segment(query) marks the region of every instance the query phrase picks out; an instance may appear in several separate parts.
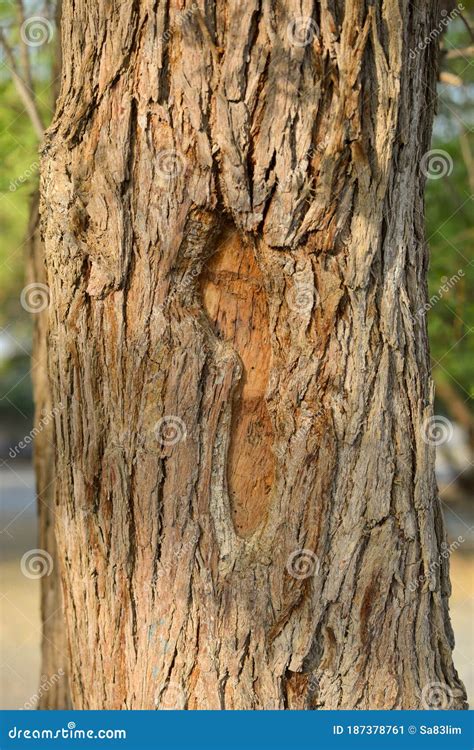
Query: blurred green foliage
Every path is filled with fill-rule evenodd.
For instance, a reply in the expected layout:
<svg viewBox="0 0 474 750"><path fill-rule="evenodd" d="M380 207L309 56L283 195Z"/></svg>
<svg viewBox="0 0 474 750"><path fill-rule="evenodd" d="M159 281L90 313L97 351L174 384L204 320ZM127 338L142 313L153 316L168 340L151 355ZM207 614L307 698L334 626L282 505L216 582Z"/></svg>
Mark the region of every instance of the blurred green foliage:
<svg viewBox="0 0 474 750"><path fill-rule="evenodd" d="M37 170L33 165L38 162L37 139L10 80L4 76L0 83L0 97L2 104L0 108L0 158L2 166L0 173L0 325L4 326L6 322L19 314L18 302L24 276L24 255L22 246L29 213L29 197L36 186L37 178ZM31 178L25 177L31 171ZM20 183L21 178L26 181Z"/></svg>
<svg viewBox="0 0 474 750"><path fill-rule="evenodd" d="M433 137L432 148L446 151L452 159L452 170L441 179L428 179L426 193L426 224L431 253L429 280L429 294L441 297L428 313L428 322L435 380L449 381L456 389L460 398L472 407L474 392L474 349L473 345L474 323L474 214L473 209L474 187L474 56L453 51L468 49L474 45L474 41L461 18L451 23L443 42L443 70L458 77L463 83L462 87L439 83L439 102ZM439 291L445 283L459 273L461 269L463 273L460 280L452 284L448 291L440 295ZM465 7L472 7L474 3L464 3ZM449 55L459 55L452 59Z"/></svg>
<svg viewBox="0 0 474 750"><path fill-rule="evenodd" d="M19 304L19 292L23 285L25 260L23 246L29 213L30 199L37 187L39 166L38 139L12 80L11 69L3 51L0 47L0 273L0 328L12 321L17 325L22 319L25 324L27 317ZM54 33L51 42L29 48L34 84L34 95L44 123L48 124L52 115L53 102L51 81L56 38ZM16 0L0 0L0 24L17 60L20 37ZM51 3L35 0L28 0L24 4L26 16L54 17L54 8Z"/></svg>
<svg viewBox="0 0 474 750"><path fill-rule="evenodd" d="M12 78L11 64L0 44L0 301L0 417L13 423L23 415L31 416L33 410L29 352L31 348L32 321L20 302L20 295L25 283L25 239L27 231L31 199L38 187L39 169L38 139ZM57 39L54 26L55 6L53 0L24 0L24 14L26 19L37 16L48 19L53 36L44 43L28 47L34 89L32 93L44 124L49 123L53 113L53 92L52 82ZM0 0L0 26L4 36L13 53L19 70L25 79L20 56L20 27L17 0Z"/></svg>

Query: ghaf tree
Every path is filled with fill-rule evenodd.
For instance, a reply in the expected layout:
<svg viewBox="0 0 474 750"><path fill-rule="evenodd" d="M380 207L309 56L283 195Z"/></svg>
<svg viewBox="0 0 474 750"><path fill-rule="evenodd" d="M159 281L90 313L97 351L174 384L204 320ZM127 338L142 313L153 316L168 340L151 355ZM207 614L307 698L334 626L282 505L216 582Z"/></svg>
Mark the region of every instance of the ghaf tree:
<svg viewBox="0 0 474 750"><path fill-rule="evenodd" d="M449 580L445 561L438 565L444 534L434 474L434 449L424 437L433 410L425 322L415 314L426 302L427 249L424 238L422 157L429 149L437 66L434 45L409 55L438 21L436 4L415 7L409 0L313 2L113 3L65 0L63 10L63 79L56 115L45 142L42 175L42 217L51 300L48 356L54 403L64 404L56 423L56 531L64 593L73 705L78 709L221 708L420 708L433 683L441 683L452 707L464 708L464 692L450 658L453 642L448 613Z"/></svg>

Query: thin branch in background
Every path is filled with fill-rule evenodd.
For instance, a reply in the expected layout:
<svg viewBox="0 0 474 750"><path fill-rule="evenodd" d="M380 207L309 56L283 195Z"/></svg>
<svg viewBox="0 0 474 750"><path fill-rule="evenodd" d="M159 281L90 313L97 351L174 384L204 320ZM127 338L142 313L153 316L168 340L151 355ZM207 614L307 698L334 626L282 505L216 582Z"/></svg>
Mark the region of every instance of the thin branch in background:
<svg viewBox="0 0 474 750"><path fill-rule="evenodd" d="M469 46L464 48L454 48L449 50L445 50L444 53L446 59L456 59L464 57L469 57L474 55L474 46Z"/></svg>
<svg viewBox="0 0 474 750"><path fill-rule="evenodd" d="M45 0L44 5L44 11L47 18L52 22L54 22L57 10L58 0Z"/></svg>
<svg viewBox="0 0 474 750"><path fill-rule="evenodd" d="M458 75L451 73L447 71L441 71L439 75L439 79L441 83L454 86L459 87L463 86L464 82Z"/></svg>
<svg viewBox="0 0 474 750"><path fill-rule="evenodd" d="M468 32L470 36L472 41L474 42L474 32L469 22L466 18L463 13L460 13L459 15Z"/></svg>
<svg viewBox="0 0 474 750"><path fill-rule="evenodd" d="M22 73L26 85L34 95L34 88L31 70L30 56L29 49L22 35L20 33L20 58ZM24 26L26 19L24 9L23 0L16 0L16 6L18 21L20 29Z"/></svg>
<svg viewBox="0 0 474 750"><path fill-rule="evenodd" d="M60 92L62 61L62 51L60 39L60 35L57 35L55 53L53 57L52 82L53 106L54 107ZM55 28L60 32L61 28L62 0L56 0L54 18Z"/></svg>
<svg viewBox="0 0 474 750"><path fill-rule="evenodd" d="M44 125L34 97L34 93L25 82L20 73L17 66L14 54L5 36L3 29L0 28L0 46L3 48L16 89L23 102L26 111L32 123L34 129L39 139L42 140L44 133Z"/></svg>

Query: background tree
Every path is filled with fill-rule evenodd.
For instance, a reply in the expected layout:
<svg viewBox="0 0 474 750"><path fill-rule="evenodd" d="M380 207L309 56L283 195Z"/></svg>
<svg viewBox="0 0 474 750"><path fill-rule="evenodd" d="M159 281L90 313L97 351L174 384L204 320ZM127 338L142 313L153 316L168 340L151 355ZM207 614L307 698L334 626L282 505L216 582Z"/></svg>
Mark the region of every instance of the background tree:
<svg viewBox="0 0 474 750"><path fill-rule="evenodd" d="M471 291L474 287L472 194L474 186L474 156L472 136L473 119L470 99L474 84L474 35L468 12L458 12L459 6L451 3L447 10L458 15L450 27L451 33L443 35L441 55L444 72L441 79L438 116L436 122L433 146L446 152L450 158L442 171L431 175L434 179L429 180L427 195L427 225L431 251L429 282L429 299L440 298L430 311L428 317L434 376L438 397L446 414L463 426L470 437L471 451L474 445L474 421L472 407L474 372L474 357L469 334L474 320L474 307ZM472 471L463 475L472 495L473 485ZM458 283L450 285L449 281L456 277L460 269L464 272ZM443 179L444 190L439 189L439 177ZM443 290L448 283L449 291Z"/></svg>
<svg viewBox="0 0 474 750"><path fill-rule="evenodd" d="M60 674L62 679L52 682L47 691L42 692L37 708L64 709L69 707L67 647L54 525L54 428L47 362L48 310L48 295L43 243L40 234L38 209L39 193L37 188L28 202L30 213L24 246L18 249L26 254L27 267L26 278L28 283L20 297L24 308L31 313L34 324L31 376L32 389L36 407L34 425L36 432L34 462L35 466L39 524L38 545L51 556L51 574L41 578L42 653L41 673L47 676ZM8 23L0 28L0 47L4 55L4 62L35 137L33 143L20 113L16 117L20 121L19 136L25 138L23 149L23 170L16 169L10 173L16 175L10 182L10 221L6 221L6 238L10 238L9 227L14 232L19 221L15 221L24 198L14 194L39 173L39 156L32 157L44 134L44 123L49 120L58 90L59 75L60 45L53 43L54 31L59 25L61 3L43 3L39 6L26 6L22 0L14 0L13 7L14 13L6 16ZM19 281L18 270L24 268L24 263L11 264L6 280L5 297L10 291L8 281ZM32 69L32 62L45 66L46 74L35 82ZM20 411L24 397L15 394L9 404ZM15 371L14 376L21 383L27 378ZM11 134L13 141L18 143L16 135ZM6 94L12 96L7 87Z"/></svg>

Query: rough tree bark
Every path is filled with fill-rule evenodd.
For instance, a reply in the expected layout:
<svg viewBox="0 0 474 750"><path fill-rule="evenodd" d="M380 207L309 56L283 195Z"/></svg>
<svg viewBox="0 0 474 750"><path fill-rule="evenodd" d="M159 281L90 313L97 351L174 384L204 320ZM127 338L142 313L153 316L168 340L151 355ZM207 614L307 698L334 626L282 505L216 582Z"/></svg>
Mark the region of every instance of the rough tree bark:
<svg viewBox="0 0 474 750"><path fill-rule="evenodd" d="M66 709L70 707L68 683L68 645L64 620L61 584L55 535L54 434L52 395L48 378L47 349L49 310L45 307L34 315L33 364L31 372L35 405L35 427L37 431L35 440L34 459L38 505L39 532L38 537L39 548L48 552L53 560L49 575L41 577L41 608L42 626L41 673L47 680L48 688L40 690L39 709ZM42 285L46 285L47 279L44 257L44 247L40 233L38 206L40 193L36 193L32 200L27 239L27 281L40 291ZM60 675L61 679L50 680L53 675Z"/></svg>
<svg viewBox="0 0 474 750"><path fill-rule="evenodd" d="M71 659L71 695L75 708L420 708L432 683L441 683L453 708L464 708L464 690L452 665L448 567L440 554L444 533L433 468L435 450L423 437L433 408L425 324L415 313L426 301L427 250L424 238L422 156L429 148L438 55L432 44L411 57L410 53L438 22L436 5L390 0L375 4L359 0L265 2L246 0L107 2L100 0L65 0L63 12L63 80L56 116L45 143L42 176L42 214L51 297L49 354L54 403L66 404L56 420L57 528Z"/></svg>

